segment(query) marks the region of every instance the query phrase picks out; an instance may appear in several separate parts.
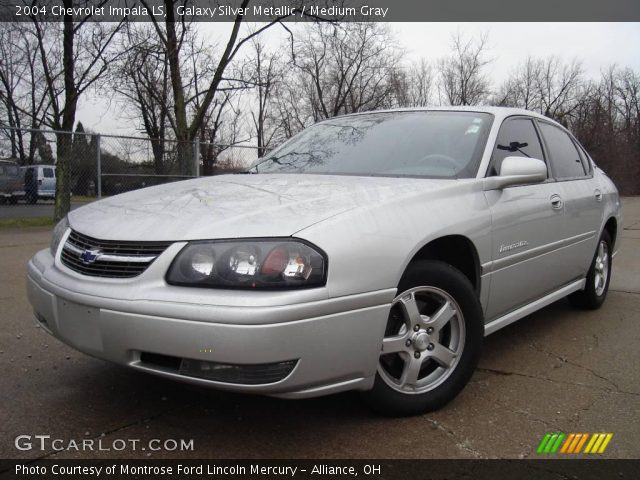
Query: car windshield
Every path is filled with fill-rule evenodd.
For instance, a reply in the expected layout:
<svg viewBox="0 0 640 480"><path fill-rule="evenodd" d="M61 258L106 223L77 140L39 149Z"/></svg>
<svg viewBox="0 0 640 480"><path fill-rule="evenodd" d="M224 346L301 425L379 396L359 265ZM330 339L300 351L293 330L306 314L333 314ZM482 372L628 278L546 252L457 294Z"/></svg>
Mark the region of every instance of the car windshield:
<svg viewBox="0 0 640 480"><path fill-rule="evenodd" d="M449 111L414 111L364 114L335 118L314 125L306 129L263 158L257 160L248 171L252 173L307 173L376 176L395 176L445 178L474 178L493 117L486 113Z"/></svg>

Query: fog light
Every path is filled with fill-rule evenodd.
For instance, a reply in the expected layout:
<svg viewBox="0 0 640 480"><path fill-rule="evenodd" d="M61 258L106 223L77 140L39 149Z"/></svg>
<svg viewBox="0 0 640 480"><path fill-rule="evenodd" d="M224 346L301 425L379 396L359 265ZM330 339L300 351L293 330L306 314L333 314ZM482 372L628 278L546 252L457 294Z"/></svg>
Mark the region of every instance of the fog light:
<svg viewBox="0 0 640 480"><path fill-rule="evenodd" d="M226 383L253 385L274 383L282 380L288 376L293 370L298 360L294 360L265 364L256 364L248 365L228 364L190 359L182 359L179 371L182 375Z"/></svg>

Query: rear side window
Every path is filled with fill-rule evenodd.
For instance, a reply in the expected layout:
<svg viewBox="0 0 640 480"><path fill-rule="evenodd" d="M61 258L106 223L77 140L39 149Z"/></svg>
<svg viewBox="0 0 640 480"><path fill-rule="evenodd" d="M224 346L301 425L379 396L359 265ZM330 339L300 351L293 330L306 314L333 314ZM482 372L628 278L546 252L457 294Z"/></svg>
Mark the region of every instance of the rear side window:
<svg viewBox="0 0 640 480"><path fill-rule="evenodd" d="M0 165L0 175L5 175L5 169L3 165Z"/></svg>
<svg viewBox="0 0 640 480"><path fill-rule="evenodd" d="M10 165L6 167L7 174L11 176L18 176L19 170L18 166Z"/></svg>
<svg viewBox="0 0 640 480"><path fill-rule="evenodd" d="M492 166L489 173L490 176L498 175L503 159L509 156L528 157L545 161L539 137L531 120L526 118L515 118L513 119L507 119L501 126L495 148L492 157Z"/></svg>
<svg viewBox="0 0 640 480"><path fill-rule="evenodd" d="M44 168L43 170L43 174L45 178L52 178L54 177L54 173L52 168Z"/></svg>
<svg viewBox="0 0 640 480"><path fill-rule="evenodd" d="M591 173L591 168L590 161L588 155L582 146L576 141L578 149L579 154L582 162L584 170L589 174Z"/></svg>
<svg viewBox="0 0 640 480"><path fill-rule="evenodd" d="M553 125L544 122L540 122L540 130L549 150L551 160L556 178L563 179L582 177L586 174L582 159L575 145L569 135L561 129Z"/></svg>

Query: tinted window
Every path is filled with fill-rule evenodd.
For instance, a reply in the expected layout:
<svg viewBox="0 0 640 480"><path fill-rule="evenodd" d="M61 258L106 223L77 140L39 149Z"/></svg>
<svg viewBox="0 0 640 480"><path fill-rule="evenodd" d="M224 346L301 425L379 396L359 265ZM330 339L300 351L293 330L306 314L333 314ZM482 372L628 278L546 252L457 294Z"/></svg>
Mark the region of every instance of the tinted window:
<svg viewBox="0 0 640 480"><path fill-rule="evenodd" d="M7 165L6 167L6 171L8 175L13 176L18 176L19 170L18 166L12 165Z"/></svg>
<svg viewBox="0 0 640 480"><path fill-rule="evenodd" d="M591 171L590 161L588 156L586 152L582 146L578 143L577 148L578 146L578 151L582 162L584 170L588 175Z"/></svg>
<svg viewBox="0 0 640 480"><path fill-rule="evenodd" d="M0 165L0 175L5 175L5 169L3 165Z"/></svg>
<svg viewBox="0 0 640 480"><path fill-rule="evenodd" d="M44 168L43 170L43 174L45 178L53 178L54 176L53 169L51 168Z"/></svg>
<svg viewBox="0 0 640 480"><path fill-rule="evenodd" d="M567 133L555 126L544 122L540 122L540 128L543 136L548 147L554 171L556 177L561 179L566 178L580 177L586 175L581 158L575 145Z"/></svg>
<svg viewBox="0 0 640 480"><path fill-rule="evenodd" d="M541 144L537 133L531 120L523 118L518 118L514 119L509 119L504 122L500 129L492 158L492 168L489 175L497 175L503 160L508 156L529 157L544 160Z"/></svg>
<svg viewBox="0 0 640 480"><path fill-rule="evenodd" d="M250 170L259 173L316 173L362 175L417 176L445 178L474 178L493 116L484 113L464 112L420 111L367 114L333 118L309 127L256 163Z"/></svg>

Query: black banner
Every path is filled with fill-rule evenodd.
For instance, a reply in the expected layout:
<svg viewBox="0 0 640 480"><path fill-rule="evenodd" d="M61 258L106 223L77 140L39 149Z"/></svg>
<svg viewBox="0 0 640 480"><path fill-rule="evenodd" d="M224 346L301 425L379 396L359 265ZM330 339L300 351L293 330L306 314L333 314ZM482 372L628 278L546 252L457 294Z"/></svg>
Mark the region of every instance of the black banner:
<svg viewBox="0 0 640 480"><path fill-rule="evenodd" d="M71 460L57 460L47 459L34 461L20 460L0 460L0 479L131 479L188 480L222 478L247 479L282 478L294 478L300 480L323 478L345 479L350 478L384 479L475 480L491 479L496 480L536 480L553 479L600 480L608 479L627 480L636 479L640 464L640 460L587 459L565 460L329 460Z"/></svg>
<svg viewBox="0 0 640 480"><path fill-rule="evenodd" d="M77 20L100 21L120 21L125 18L131 21L165 21L168 17L176 21L233 21L240 15L247 21L263 22L280 21L307 21L321 19L341 21L392 22L463 21L496 21L500 22L521 21L533 22L542 21L640 21L640 2L636 0L539 0L532 2L528 0L395 0L391 2L384 0L251 0L245 3L241 0L73 0L71 7L65 7L62 0L0 0L0 21L30 21L31 17L53 22L72 17Z"/></svg>

